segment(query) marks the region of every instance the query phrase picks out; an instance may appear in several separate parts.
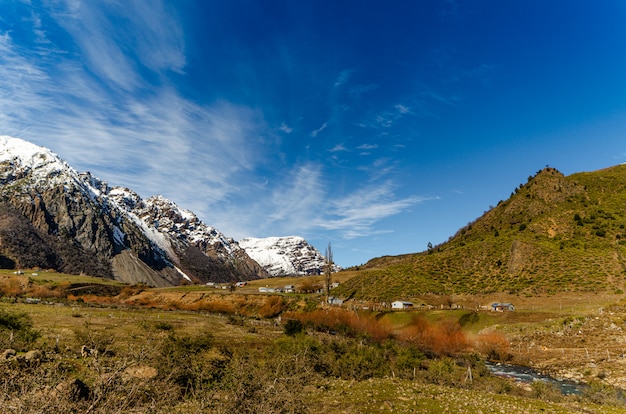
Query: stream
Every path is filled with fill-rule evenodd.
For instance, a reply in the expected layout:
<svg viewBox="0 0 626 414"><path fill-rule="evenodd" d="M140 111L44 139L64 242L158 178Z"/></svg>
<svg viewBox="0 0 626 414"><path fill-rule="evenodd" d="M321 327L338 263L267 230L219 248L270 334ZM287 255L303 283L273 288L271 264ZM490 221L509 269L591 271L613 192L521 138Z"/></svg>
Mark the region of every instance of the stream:
<svg viewBox="0 0 626 414"><path fill-rule="evenodd" d="M562 394L567 395L581 395L585 392L586 384L568 380L560 380L543 374L528 367L518 365L504 364L498 364L487 362L486 365L490 372L494 375L499 377L513 379L513 380L525 383L531 383L535 381L541 381L554 386L561 391Z"/></svg>

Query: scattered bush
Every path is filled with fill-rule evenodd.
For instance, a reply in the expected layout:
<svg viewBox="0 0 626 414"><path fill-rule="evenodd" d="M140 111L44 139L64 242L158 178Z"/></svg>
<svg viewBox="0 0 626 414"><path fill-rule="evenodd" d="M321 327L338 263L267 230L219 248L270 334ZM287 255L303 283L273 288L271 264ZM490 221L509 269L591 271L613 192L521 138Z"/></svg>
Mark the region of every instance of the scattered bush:
<svg viewBox="0 0 626 414"><path fill-rule="evenodd" d="M22 313L15 313L0 309L0 349L12 348L16 348L20 350L25 350L40 337L40 333L32 328L32 321L29 315Z"/></svg>
<svg viewBox="0 0 626 414"><path fill-rule="evenodd" d="M284 333L289 336L294 336L302 332L304 328L302 323L300 320L294 319L290 319L285 323L284 328Z"/></svg>
<svg viewBox="0 0 626 414"><path fill-rule="evenodd" d="M622 398L622 391L608 385L597 380L592 380L584 392L584 396L594 403L605 405L624 405L624 402Z"/></svg>
<svg viewBox="0 0 626 414"><path fill-rule="evenodd" d="M170 323L162 321L159 321L155 323L155 329L163 331L169 331L173 330L173 326Z"/></svg>

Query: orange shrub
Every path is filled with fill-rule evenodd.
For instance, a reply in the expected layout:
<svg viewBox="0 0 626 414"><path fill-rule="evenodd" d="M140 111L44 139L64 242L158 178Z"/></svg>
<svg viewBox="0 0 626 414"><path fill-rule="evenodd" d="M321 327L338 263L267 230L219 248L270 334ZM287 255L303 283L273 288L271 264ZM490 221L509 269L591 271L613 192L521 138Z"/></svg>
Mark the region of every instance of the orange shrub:
<svg viewBox="0 0 626 414"><path fill-rule="evenodd" d="M259 316L265 318L270 318L275 316L281 313L285 309L285 304L283 298L279 296L270 296L263 304L258 310Z"/></svg>
<svg viewBox="0 0 626 414"><path fill-rule="evenodd" d="M7 277L0 279L0 296L19 296L24 293L24 289L22 285L18 279L14 277Z"/></svg>
<svg viewBox="0 0 626 414"><path fill-rule="evenodd" d="M512 356L510 353L510 344L507 338L502 333L496 332L490 332L488 333L478 335L475 340L475 347L477 351L487 356L489 359L499 361L508 361Z"/></svg>
<svg viewBox="0 0 626 414"><path fill-rule="evenodd" d="M392 336L391 330L385 325L381 323L371 314L364 313L360 314L356 312L338 308L330 308L326 309L317 309L310 312L300 313L289 312L284 315L286 319L298 319L306 326L310 326L314 329L327 332L336 332L343 333L350 336L355 336L365 334L376 341L380 342Z"/></svg>
<svg viewBox="0 0 626 414"><path fill-rule="evenodd" d="M60 285L54 288L50 288L46 286L38 285L34 285L29 287L27 292L29 296L36 298L58 298L65 297L67 285Z"/></svg>
<svg viewBox="0 0 626 414"><path fill-rule="evenodd" d="M438 356L445 355L454 355L467 349L469 345L467 338L457 321L444 321L439 324L432 324L419 315L412 320L411 324L398 333L399 338L403 341L417 345L423 352L430 353Z"/></svg>
<svg viewBox="0 0 626 414"><path fill-rule="evenodd" d="M234 314L236 310L233 303L229 301L223 300L216 300L212 301L199 301L189 304L178 304L177 307L181 309L189 310L194 311L204 311L214 313L230 314Z"/></svg>

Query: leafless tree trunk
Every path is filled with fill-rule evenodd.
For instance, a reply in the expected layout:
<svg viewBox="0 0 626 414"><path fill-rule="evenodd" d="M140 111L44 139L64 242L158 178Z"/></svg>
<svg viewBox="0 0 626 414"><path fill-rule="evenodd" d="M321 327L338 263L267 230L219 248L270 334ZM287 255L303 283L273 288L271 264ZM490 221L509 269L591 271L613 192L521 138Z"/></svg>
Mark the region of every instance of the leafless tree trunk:
<svg viewBox="0 0 626 414"><path fill-rule="evenodd" d="M332 282L333 257L330 241L328 245L325 252L325 275L326 297L326 302L329 303L330 293L330 289Z"/></svg>

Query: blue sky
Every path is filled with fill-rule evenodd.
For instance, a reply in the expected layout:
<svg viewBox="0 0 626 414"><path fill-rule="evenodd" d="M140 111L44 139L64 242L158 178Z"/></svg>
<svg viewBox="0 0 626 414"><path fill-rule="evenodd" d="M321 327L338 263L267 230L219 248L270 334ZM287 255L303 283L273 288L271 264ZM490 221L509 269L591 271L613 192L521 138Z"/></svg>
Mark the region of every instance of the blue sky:
<svg viewBox="0 0 626 414"><path fill-rule="evenodd" d="M439 244L501 200L508 198L514 188L547 164L567 174L612 166L626 161L626 3L622 1L437 1L201 0L157 1L3 0L0 4L0 134L13 135L52 149L80 171L88 170L111 185L127 186L143 196L164 195L232 238L301 235L323 252L330 241L337 264L344 266L359 265L376 256L424 251L428 243Z"/></svg>

